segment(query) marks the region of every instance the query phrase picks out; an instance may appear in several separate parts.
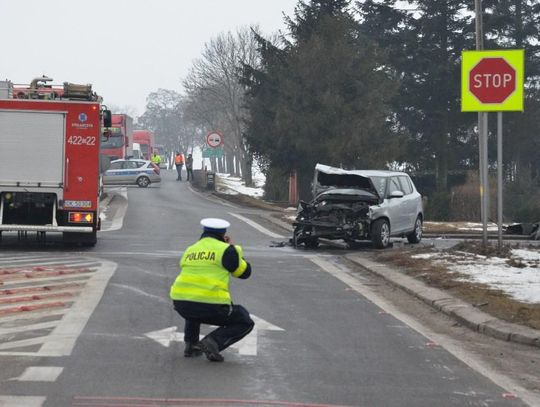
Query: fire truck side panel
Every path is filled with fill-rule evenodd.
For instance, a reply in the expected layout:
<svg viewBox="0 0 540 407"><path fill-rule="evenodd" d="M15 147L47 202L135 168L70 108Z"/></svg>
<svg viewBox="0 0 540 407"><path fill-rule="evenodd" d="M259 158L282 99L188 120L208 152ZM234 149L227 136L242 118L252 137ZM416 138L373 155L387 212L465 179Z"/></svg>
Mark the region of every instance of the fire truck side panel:
<svg viewBox="0 0 540 407"><path fill-rule="evenodd" d="M65 113L0 110L0 130L2 128L0 156L0 183L4 186L15 186L19 185L28 188L48 187L61 189L63 184L63 155L65 136Z"/></svg>
<svg viewBox="0 0 540 407"><path fill-rule="evenodd" d="M64 232L64 236L74 237L73 241L95 243L95 234L99 224L99 178L100 104L95 102L20 100L0 100L0 216L0 231L49 231Z"/></svg>

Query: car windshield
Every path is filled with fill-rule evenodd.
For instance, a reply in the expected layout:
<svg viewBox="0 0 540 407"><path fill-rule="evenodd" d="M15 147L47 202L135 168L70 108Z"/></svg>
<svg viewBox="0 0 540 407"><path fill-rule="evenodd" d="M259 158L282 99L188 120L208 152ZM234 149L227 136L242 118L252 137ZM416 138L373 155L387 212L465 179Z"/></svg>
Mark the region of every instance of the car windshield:
<svg viewBox="0 0 540 407"><path fill-rule="evenodd" d="M379 196L382 199L385 195L387 183L387 179L386 177L378 176L371 176L370 178Z"/></svg>

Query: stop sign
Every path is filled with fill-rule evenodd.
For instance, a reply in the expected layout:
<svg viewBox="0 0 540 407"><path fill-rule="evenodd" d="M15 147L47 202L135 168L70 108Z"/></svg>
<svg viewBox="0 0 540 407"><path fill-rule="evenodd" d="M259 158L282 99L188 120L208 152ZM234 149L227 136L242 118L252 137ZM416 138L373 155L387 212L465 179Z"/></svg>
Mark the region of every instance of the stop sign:
<svg viewBox="0 0 540 407"><path fill-rule="evenodd" d="M490 58L482 58L475 67L470 70L469 77L469 91L482 103L503 103L516 89L516 71L504 58L496 57Z"/></svg>

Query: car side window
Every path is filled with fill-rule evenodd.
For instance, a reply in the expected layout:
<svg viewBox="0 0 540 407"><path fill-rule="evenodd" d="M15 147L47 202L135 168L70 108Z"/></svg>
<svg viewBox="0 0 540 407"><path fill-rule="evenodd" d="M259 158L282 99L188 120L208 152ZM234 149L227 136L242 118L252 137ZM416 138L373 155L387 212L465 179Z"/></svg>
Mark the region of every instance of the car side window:
<svg viewBox="0 0 540 407"><path fill-rule="evenodd" d="M124 167L126 169L133 169L137 168L137 166L135 162L130 161L126 161Z"/></svg>
<svg viewBox="0 0 540 407"><path fill-rule="evenodd" d="M413 188L412 187L411 182L407 176L400 176L399 179L401 185L401 189L405 195L408 195L412 193L413 192Z"/></svg>
<svg viewBox="0 0 540 407"><path fill-rule="evenodd" d="M389 194L390 194L395 191L401 191L403 192L402 188L397 177L391 177L389 187L389 191L388 189Z"/></svg>
<svg viewBox="0 0 540 407"><path fill-rule="evenodd" d="M124 164L121 162L113 162L115 163L111 163L110 167L108 168L112 170L117 170L122 168L122 164Z"/></svg>
<svg viewBox="0 0 540 407"><path fill-rule="evenodd" d="M144 166L145 163L142 161L137 161L133 163L136 165L136 168L140 168Z"/></svg>

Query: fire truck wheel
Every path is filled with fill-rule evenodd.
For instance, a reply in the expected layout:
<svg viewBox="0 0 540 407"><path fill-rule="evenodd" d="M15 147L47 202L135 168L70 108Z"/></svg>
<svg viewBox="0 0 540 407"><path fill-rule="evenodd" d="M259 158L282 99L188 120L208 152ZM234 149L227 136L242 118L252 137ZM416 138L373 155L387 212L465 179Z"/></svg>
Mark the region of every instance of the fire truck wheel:
<svg viewBox="0 0 540 407"><path fill-rule="evenodd" d="M149 178L145 176L142 176L137 179L137 185L142 188L146 188L150 184L150 180Z"/></svg>
<svg viewBox="0 0 540 407"><path fill-rule="evenodd" d="M97 242L97 232L95 231L91 233L77 233L63 232L63 243L68 246L76 246L78 245L88 247L93 247Z"/></svg>

